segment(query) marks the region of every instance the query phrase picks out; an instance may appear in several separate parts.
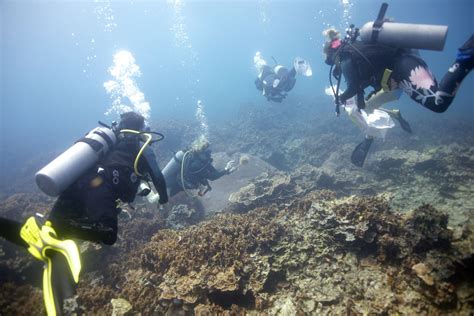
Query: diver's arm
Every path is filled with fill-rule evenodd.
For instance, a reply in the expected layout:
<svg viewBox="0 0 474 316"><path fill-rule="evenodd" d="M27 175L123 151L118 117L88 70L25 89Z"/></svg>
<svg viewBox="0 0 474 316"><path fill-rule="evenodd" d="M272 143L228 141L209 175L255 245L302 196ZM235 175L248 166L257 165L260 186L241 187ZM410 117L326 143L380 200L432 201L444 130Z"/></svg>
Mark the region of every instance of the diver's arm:
<svg viewBox="0 0 474 316"><path fill-rule="evenodd" d="M218 179L225 175L229 174L228 170L224 169L221 171L219 171L211 164L210 163L208 167L207 168L206 178L212 181L213 181Z"/></svg>
<svg viewBox="0 0 474 316"><path fill-rule="evenodd" d="M156 156L151 148L147 147L143 154L148 168L146 169L148 170L153 183L160 196L159 203L164 204L168 202L168 197L166 187L166 183L163 175L156 161Z"/></svg>

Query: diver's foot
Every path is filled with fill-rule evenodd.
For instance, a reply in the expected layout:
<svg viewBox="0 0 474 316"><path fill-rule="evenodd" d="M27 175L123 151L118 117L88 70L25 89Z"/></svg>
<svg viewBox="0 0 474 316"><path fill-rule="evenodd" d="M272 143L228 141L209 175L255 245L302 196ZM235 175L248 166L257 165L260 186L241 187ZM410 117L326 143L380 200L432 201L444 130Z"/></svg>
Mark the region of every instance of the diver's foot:
<svg viewBox="0 0 474 316"><path fill-rule="evenodd" d="M393 110L393 116L399 123L401 128L405 131L411 134L412 132L412 130L409 124L402 116L400 110Z"/></svg>
<svg viewBox="0 0 474 316"><path fill-rule="evenodd" d="M456 60L458 62L461 64L464 64L467 68L472 69L474 66L474 35L471 35L469 39L458 49L458 54Z"/></svg>

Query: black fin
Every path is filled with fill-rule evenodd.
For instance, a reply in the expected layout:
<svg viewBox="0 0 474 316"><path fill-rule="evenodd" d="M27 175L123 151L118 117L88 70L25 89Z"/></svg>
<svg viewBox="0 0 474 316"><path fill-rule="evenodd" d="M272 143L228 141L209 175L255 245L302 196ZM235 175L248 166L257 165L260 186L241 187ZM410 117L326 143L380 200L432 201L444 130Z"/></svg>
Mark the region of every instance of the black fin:
<svg viewBox="0 0 474 316"><path fill-rule="evenodd" d="M351 157L351 161L355 166L362 167L365 161L368 152L373 142L373 138L366 138L364 141L357 145L353 152L352 153Z"/></svg>
<svg viewBox="0 0 474 316"><path fill-rule="evenodd" d="M397 119L402 129L407 132L411 134L412 132L412 130L409 123L402 117L400 111Z"/></svg>

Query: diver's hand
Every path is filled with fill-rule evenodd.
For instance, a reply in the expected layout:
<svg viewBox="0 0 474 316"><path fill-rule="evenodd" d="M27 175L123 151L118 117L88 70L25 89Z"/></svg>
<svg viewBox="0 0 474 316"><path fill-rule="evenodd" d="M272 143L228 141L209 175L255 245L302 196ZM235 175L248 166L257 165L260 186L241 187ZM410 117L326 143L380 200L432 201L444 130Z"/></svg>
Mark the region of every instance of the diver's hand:
<svg viewBox="0 0 474 316"><path fill-rule="evenodd" d="M224 168L228 175L229 174L230 174L234 172L237 168L235 165L235 161L233 160L229 160L231 161L228 161L225 167L226 168Z"/></svg>

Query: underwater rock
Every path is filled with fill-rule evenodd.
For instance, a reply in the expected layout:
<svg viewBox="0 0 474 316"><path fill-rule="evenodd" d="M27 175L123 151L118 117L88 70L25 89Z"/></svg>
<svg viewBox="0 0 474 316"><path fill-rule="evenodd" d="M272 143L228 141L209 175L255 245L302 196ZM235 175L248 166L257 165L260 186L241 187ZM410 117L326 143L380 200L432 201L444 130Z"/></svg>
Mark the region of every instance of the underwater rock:
<svg viewBox="0 0 474 316"><path fill-rule="evenodd" d="M437 210L432 205L425 204L416 209L410 214L408 216L405 222L406 227L412 234L411 242L414 252L421 252L432 248L449 249L452 237L452 231L447 228L448 220L448 215Z"/></svg>
<svg viewBox="0 0 474 316"><path fill-rule="evenodd" d="M64 314L68 315L79 314L84 312L80 307L78 301L78 297L76 294L75 296L65 299L63 303L63 310Z"/></svg>
<svg viewBox="0 0 474 316"><path fill-rule="evenodd" d="M253 182L234 193L228 199L232 203L228 208L234 212L245 212L247 210L272 203L279 203L286 199L298 197L303 195L317 188L321 190L331 188L334 184L333 180L330 176L318 169L309 165L305 165L290 174L276 171L263 173L254 179Z"/></svg>
<svg viewBox="0 0 474 316"><path fill-rule="evenodd" d="M244 157L244 164L240 165L236 171L229 175L225 175L219 179L210 182L213 189L204 196L199 198L206 217L212 216L226 208L230 204L229 199L230 195L250 183L252 179L258 176L264 172L271 172L276 169L261 159L252 155L239 153L234 153L230 156L223 152L216 152L213 156L214 162L214 166L219 170L223 169L228 161L234 160L237 166L242 157Z"/></svg>
<svg viewBox="0 0 474 316"><path fill-rule="evenodd" d="M434 281L432 277L428 274L431 272L431 269L428 269L426 265L423 263L419 263L412 266L412 269L420 279L422 279L426 284L431 286L434 285Z"/></svg>
<svg viewBox="0 0 474 316"><path fill-rule="evenodd" d="M200 217L195 209L190 209L187 205L183 204L179 204L174 206L173 206L167 218L166 223L167 227L175 229L181 229L194 223L197 223L202 215Z"/></svg>
<svg viewBox="0 0 474 316"><path fill-rule="evenodd" d="M237 192L230 195L229 200L233 204L233 208L240 211L245 211L245 209L257 207L272 199L272 197L277 196L281 190L285 190L292 186L290 183L291 177L282 173L277 173L271 177L268 173L264 173L255 179L255 182L244 187Z"/></svg>
<svg viewBox="0 0 474 316"><path fill-rule="evenodd" d="M127 313L133 309L132 305L127 300L120 298L116 298L118 299L113 299L112 298L111 303L113 307L112 314L112 316L123 316L127 315Z"/></svg>
<svg viewBox="0 0 474 316"><path fill-rule="evenodd" d="M275 302L273 308L269 310L272 315L296 315L298 311L294 303L293 302L291 297L287 297L279 299Z"/></svg>

